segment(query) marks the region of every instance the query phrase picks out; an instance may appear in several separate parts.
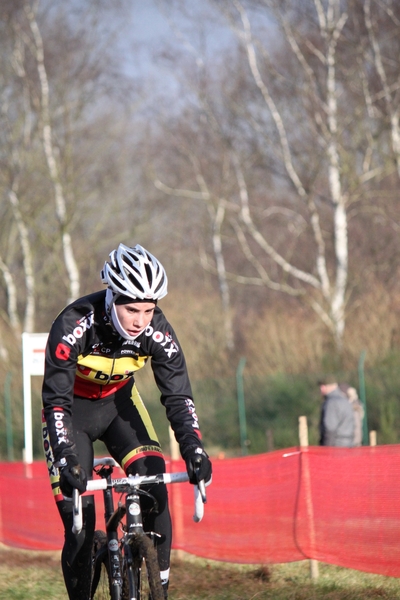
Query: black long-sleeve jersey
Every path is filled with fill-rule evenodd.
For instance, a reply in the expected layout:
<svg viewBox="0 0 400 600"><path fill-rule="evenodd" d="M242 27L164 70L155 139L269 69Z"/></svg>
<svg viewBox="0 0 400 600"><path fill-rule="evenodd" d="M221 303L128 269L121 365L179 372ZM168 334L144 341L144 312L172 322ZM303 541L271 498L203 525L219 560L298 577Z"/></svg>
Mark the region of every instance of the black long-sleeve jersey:
<svg viewBox="0 0 400 600"><path fill-rule="evenodd" d="M53 322L49 335L46 349L44 378L42 392L44 413L55 462L68 455L76 453L72 432L71 418L74 396L92 399L109 398L124 393L129 394L134 382L134 373L145 365L150 357L156 383L161 393L161 401L166 409L166 414L181 449L190 445L202 445L200 431L184 356L173 330L160 308L156 306L153 318L147 329L134 340L126 340L116 333L105 311L105 290L81 298L66 307ZM88 409L96 411L96 401L88 403Z"/></svg>

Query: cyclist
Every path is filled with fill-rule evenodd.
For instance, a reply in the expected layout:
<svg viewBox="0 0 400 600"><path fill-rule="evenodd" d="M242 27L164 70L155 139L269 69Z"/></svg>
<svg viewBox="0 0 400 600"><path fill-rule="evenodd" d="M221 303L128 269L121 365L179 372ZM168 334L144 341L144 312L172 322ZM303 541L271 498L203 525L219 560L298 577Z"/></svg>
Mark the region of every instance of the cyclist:
<svg viewBox="0 0 400 600"><path fill-rule="evenodd" d="M161 263L140 245L129 247L121 243L110 255L101 272L101 278L107 289L82 297L63 309L52 324L47 342L43 388L43 441L53 492L65 529L65 540L62 553L62 566L65 583L70 600L88 600L90 591L91 551L95 522L94 499L92 495L83 497L84 530L76 536L72 531L72 494L74 488L85 492L87 478L91 478L94 454L93 442L99 439L104 442L109 452L128 474L155 474L166 470L163 453L156 433L134 382L134 373L151 358L151 366L167 416L180 448L191 483L196 483L196 477L207 482L211 479L212 466L203 446L184 356L173 329L156 303L167 294L167 276ZM150 512L145 519L145 529L159 533L157 552L165 598L167 598L172 533L166 485L155 485L151 492L158 502L158 513Z"/></svg>

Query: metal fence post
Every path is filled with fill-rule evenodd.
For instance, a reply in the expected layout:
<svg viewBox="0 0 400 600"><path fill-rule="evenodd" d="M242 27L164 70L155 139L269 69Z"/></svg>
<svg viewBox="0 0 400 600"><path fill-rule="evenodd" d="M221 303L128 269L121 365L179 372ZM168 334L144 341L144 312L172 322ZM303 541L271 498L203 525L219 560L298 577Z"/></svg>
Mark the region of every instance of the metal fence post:
<svg viewBox="0 0 400 600"><path fill-rule="evenodd" d="M239 362L236 374L237 388L238 403L239 421L240 435L242 454L247 456L248 452L247 427L246 422L245 401L244 396L243 373L244 367L246 362L246 358L242 357Z"/></svg>

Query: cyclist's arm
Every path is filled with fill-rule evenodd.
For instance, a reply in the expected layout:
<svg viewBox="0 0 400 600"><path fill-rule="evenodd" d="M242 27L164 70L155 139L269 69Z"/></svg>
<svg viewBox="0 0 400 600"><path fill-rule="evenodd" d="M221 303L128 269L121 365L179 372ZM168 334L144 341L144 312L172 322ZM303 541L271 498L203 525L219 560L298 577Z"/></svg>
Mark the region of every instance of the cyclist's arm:
<svg viewBox="0 0 400 600"><path fill-rule="evenodd" d="M181 450L185 447L193 445L201 445L201 434L188 373L185 358L174 331L164 317L157 317L152 324L160 334L146 337L151 359L151 365L157 385L161 393L161 401L166 410L166 414Z"/></svg>
<svg viewBox="0 0 400 600"><path fill-rule="evenodd" d="M82 338L78 339L73 336L73 332L82 316L81 312L76 309L66 308L55 320L50 331L45 354L45 369L42 390L42 395L44 414L50 437L50 442L53 452L55 463L69 455L77 455L72 431L71 413L73 401L73 392L78 354L80 353L82 345Z"/></svg>

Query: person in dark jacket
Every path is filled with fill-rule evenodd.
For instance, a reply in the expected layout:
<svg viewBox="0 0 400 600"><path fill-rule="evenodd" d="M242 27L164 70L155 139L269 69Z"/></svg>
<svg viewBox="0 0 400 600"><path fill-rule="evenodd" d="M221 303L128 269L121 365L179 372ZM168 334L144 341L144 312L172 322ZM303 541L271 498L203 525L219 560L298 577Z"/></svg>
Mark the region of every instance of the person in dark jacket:
<svg viewBox="0 0 400 600"><path fill-rule="evenodd" d="M199 479L211 481L212 466L203 445L184 356L174 331L157 304L167 293L167 276L161 263L140 245L130 247L121 244L112 252L101 273L101 278L107 289L82 297L64 308L53 322L47 342L42 393L43 405L43 443L53 492L65 529L65 541L62 553L62 566L65 583L70 600L88 600L90 592L91 550L95 524L94 496L83 496L84 527L78 535L72 532L72 497L74 487L83 493L92 474L95 440L102 440L111 456L118 462L127 474L154 474L166 471L163 452L147 411L134 382L134 374L150 360L155 380L161 394L161 401L185 462L190 481L193 485ZM157 552L165 598L167 598L172 532L166 486L158 484L151 491L158 503L158 512L148 513L144 523L146 530L158 533Z"/></svg>
<svg viewBox="0 0 400 600"><path fill-rule="evenodd" d="M355 425L354 412L346 394L340 390L335 377L331 375L327 375L318 382L324 401L322 405L320 423L320 446L354 447L354 433Z"/></svg>

